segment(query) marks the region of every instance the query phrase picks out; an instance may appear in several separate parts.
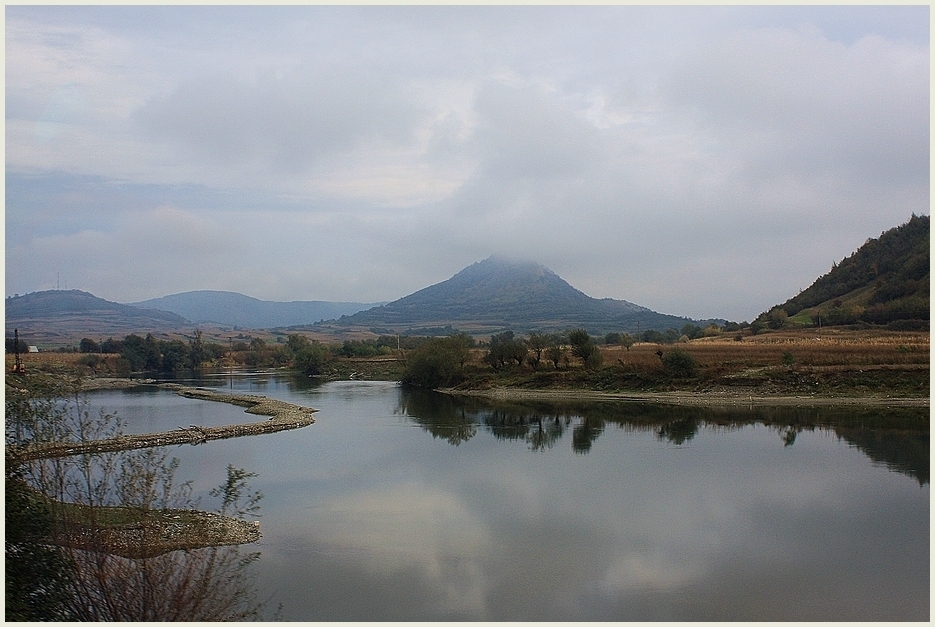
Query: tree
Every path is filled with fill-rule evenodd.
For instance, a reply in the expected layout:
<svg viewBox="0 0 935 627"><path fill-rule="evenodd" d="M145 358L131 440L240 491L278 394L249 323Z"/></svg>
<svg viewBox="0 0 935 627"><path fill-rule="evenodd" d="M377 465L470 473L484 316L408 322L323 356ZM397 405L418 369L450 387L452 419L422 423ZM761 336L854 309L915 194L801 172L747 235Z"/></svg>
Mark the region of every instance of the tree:
<svg viewBox="0 0 935 627"><path fill-rule="evenodd" d="M45 499L13 471L6 474L5 490L5 621L50 621L75 620L68 608L70 581L74 574L74 568L64 551L49 542L53 526L52 513Z"/></svg>
<svg viewBox="0 0 935 627"><path fill-rule="evenodd" d="M164 449L151 449L93 453L21 462L15 457L7 457L6 556L7 619L92 621L231 621L258 617L261 608L250 567L260 554L243 554L237 546L211 546L182 550L158 550L164 527L158 523L171 511L178 517L194 509L190 483L178 484L174 479L179 460L169 458ZM6 410L25 414L7 417L27 428L20 429L18 443L116 438L122 434L121 422L109 414L92 415L76 394L71 402L61 388L32 392L18 388L14 400L7 399ZM215 492L223 499L222 512L254 511L259 492L250 492L244 480L254 474L228 467L228 481Z"/></svg>
<svg viewBox="0 0 935 627"><path fill-rule="evenodd" d="M620 337L620 344L624 346L628 352L630 348L635 342L634 338L627 333L623 333Z"/></svg>
<svg viewBox="0 0 935 627"><path fill-rule="evenodd" d="M775 307L768 312L766 323L772 329L781 329L785 324L788 318L788 314L786 310L778 307Z"/></svg>
<svg viewBox="0 0 935 627"><path fill-rule="evenodd" d="M668 373L676 377L683 378L689 378L694 376L697 368L697 362L693 355L687 351L682 349L676 348L665 352L661 357L663 366Z"/></svg>
<svg viewBox="0 0 935 627"><path fill-rule="evenodd" d="M704 330L700 327L696 325L690 323L686 323L681 330L681 335L686 336L689 340L696 339L700 338L704 336Z"/></svg>
<svg viewBox="0 0 935 627"><path fill-rule="evenodd" d="M100 345L92 339L88 338L82 338L79 344L79 348L80 352L85 353L96 353L100 351Z"/></svg>
<svg viewBox="0 0 935 627"><path fill-rule="evenodd" d="M572 352L575 356L582 360L583 365L588 368L595 368L600 366L601 360L600 351L587 331L579 328L571 331L568 337Z"/></svg>
<svg viewBox="0 0 935 627"><path fill-rule="evenodd" d="M546 356L556 370L559 368L559 364L564 354L564 349L559 343L553 340L547 348L546 351Z"/></svg>
<svg viewBox="0 0 935 627"><path fill-rule="evenodd" d="M485 357L485 361L491 365L495 370L504 367L507 363L515 360L518 367L522 364L528 352L526 342L521 338L515 338L512 330L491 336L489 351Z"/></svg>
<svg viewBox="0 0 935 627"><path fill-rule="evenodd" d="M302 349L308 347L310 344L310 340L304 335L294 333L289 335L286 344L287 349L294 355L298 354Z"/></svg>
<svg viewBox="0 0 935 627"><path fill-rule="evenodd" d="M462 369L470 356L470 350L474 347L476 343L473 337L462 332L453 334L448 338L450 349L458 361L459 365Z"/></svg>
<svg viewBox="0 0 935 627"><path fill-rule="evenodd" d="M323 371L324 367L330 359L330 355L326 347L319 342L315 341L300 349L296 354L294 360L294 367L308 375L320 375Z"/></svg>
<svg viewBox="0 0 935 627"><path fill-rule="evenodd" d="M531 333L527 341L528 348L531 349L533 356L529 361L535 371L537 370L542 358L542 353L549 346L548 338L541 334L535 333Z"/></svg>
<svg viewBox="0 0 935 627"><path fill-rule="evenodd" d="M195 335L190 341L190 357L192 368L197 369L207 360L207 356L201 330L200 329L195 331Z"/></svg>
<svg viewBox="0 0 935 627"><path fill-rule="evenodd" d="M456 336L441 338L432 338L415 349L407 356L406 363L402 378L404 384L431 389L452 385L460 381L463 376L464 350L464 340Z"/></svg>

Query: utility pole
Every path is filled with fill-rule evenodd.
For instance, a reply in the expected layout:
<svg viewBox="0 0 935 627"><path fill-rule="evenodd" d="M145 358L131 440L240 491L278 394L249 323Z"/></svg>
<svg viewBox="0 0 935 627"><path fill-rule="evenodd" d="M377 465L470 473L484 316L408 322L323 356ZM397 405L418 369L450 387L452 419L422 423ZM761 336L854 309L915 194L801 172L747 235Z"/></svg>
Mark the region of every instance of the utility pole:
<svg viewBox="0 0 935 627"><path fill-rule="evenodd" d="M20 356L19 347L18 333L18 329L14 329L14 365L13 372L16 373L21 374L25 373L25 368Z"/></svg>

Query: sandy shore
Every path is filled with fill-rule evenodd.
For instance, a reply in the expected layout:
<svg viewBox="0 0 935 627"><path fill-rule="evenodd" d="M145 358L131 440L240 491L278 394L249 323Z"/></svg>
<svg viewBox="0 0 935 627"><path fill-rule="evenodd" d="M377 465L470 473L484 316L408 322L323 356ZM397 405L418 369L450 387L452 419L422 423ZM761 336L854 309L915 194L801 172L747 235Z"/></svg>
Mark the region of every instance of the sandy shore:
<svg viewBox="0 0 935 627"><path fill-rule="evenodd" d="M682 391L670 392L608 392L574 389L525 389L498 387L482 390L467 390L443 389L438 391L451 395L515 401L527 400L588 401L624 401L705 406L841 406L929 407L930 398L926 397L833 396L791 396L758 394L754 391L722 390L703 392Z"/></svg>

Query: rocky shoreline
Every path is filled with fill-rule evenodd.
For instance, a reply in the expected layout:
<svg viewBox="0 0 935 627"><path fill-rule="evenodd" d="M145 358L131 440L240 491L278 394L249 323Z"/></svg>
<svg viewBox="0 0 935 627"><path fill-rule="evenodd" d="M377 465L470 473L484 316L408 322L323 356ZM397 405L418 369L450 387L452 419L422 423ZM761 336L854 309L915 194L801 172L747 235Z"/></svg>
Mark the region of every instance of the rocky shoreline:
<svg viewBox="0 0 935 627"><path fill-rule="evenodd" d="M259 522L243 520L207 511L167 509L149 513L145 519L137 523L110 526L97 529L76 525L57 538L59 544L83 550L102 552L134 559L154 557L171 551L246 544L258 541L261 536Z"/></svg>

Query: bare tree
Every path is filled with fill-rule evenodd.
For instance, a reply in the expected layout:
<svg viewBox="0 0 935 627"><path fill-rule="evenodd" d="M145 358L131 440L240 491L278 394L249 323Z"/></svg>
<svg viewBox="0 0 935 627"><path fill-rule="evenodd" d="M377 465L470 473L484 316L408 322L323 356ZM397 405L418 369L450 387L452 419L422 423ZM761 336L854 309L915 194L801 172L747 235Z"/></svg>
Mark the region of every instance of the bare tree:
<svg viewBox="0 0 935 627"><path fill-rule="evenodd" d="M242 552L238 546L204 546L174 551L166 541L169 534L186 534L185 517L198 514L189 483L178 483L175 477L179 462L160 448L117 452L93 453L26 462L15 469L53 514L49 542L60 547L70 567L63 613L76 620L101 621L209 621L257 619L265 604L258 599L251 566L260 557L258 552ZM7 440L14 439L19 443L46 441L77 441L118 437L123 428L116 416L102 413L95 417L76 393L70 400L40 396L32 398L22 389L17 398L7 399ZM261 493L250 491L246 480L255 474L228 466L228 479L210 494L222 498L221 513L256 514ZM229 519L216 515L212 519L220 524Z"/></svg>

